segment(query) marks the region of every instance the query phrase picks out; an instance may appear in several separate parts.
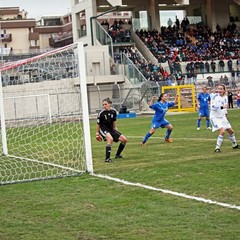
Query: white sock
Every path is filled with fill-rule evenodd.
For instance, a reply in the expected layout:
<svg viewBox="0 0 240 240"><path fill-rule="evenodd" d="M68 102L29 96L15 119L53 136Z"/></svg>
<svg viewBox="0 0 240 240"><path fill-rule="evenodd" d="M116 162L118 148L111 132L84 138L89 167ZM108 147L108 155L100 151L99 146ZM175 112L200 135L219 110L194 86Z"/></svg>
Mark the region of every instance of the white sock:
<svg viewBox="0 0 240 240"><path fill-rule="evenodd" d="M220 148L223 141L223 136L219 135L217 139L216 148Z"/></svg>
<svg viewBox="0 0 240 240"><path fill-rule="evenodd" d="M229 134L229 138L233 144L236 144L236 138L234 134L234 133L230 135Z"/></svg>

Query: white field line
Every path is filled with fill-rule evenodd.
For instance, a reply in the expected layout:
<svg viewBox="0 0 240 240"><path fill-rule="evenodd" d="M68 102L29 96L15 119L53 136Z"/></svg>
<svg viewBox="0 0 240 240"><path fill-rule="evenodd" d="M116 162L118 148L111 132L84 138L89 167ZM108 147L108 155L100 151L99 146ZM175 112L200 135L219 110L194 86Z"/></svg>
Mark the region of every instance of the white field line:
<svg viewBox="0 0 240 240"><path fill-rule="evenodd" d="M106 175L96 174L92 173L94 174L90 174L93 176L105 179L117 182L127 185L132 186L143 188L154 191L158 191L164 193L176 196L193 200L210 204L216 205L227 208L239 210L240 212L240 206L230 204L226 203L223 203L199 197L197 197L185 194L186 193L181 193L165 189L162 189L146 185L140 183L136 183L130 182L116 178L111 177Z"/></svg>
<svg viewBox="0 0 240 240"><path fill-rule="evenodd" d="M212 139L202 138L183 138L173 137L173 141L174 139L179 140L186 140L193 141L191 140L200 141L198 140L203 141L215 141L218 139L216 138ZM140 141L142 140L144 136L127 136L127 138L136 139L140 139ZM155 136L151 136L151 139L163 139L164 141L164 137Z"/></svg>

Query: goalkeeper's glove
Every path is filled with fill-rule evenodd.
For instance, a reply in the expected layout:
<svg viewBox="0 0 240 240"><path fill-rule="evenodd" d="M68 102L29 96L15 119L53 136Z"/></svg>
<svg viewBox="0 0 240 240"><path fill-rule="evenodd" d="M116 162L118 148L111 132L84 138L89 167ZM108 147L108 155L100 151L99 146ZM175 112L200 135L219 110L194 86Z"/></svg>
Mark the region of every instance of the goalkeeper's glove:
<svg viewBox="0 0 240 240"><path fill-rule="evenodd" d="M102 142L102 139L100 135L98 134L96 134L96 140L100 142L101 140Z"/></svg>

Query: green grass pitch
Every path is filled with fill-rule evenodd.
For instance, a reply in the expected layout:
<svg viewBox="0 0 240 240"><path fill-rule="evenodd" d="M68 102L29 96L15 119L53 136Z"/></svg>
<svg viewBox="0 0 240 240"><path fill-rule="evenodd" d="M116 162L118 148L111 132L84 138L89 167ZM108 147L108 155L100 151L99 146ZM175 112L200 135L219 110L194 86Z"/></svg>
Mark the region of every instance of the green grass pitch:
<svg viewBox="0 0 240 240"><path fill-rule="evenodd" d="M86 174L82 176L2 186L0 188L0 239L35 239L66 239L97 240L104 239L109 240L120 239L129 240L190 239L210 239L233 240L240 239L240 211L216 205L184 198L135 186L131 186ZM130 119L119 119L117 123L119 131L128 137L128 143L123 153L124 159L118 159L111 163L104 163L105 151L105 143L95 141L96 120L91 120L91 126L93 165L95 174L101 174L120 179L133 183L139 183L161 189L165 189L235 206L240 206L240 149L233 149L226 133L220 154L214 152L217 134L206 129L205 119L203 119L200 132L196 130L197 113L184 113L182 114L167 114L166 118L171 122L174 128L171 137L174 141L173 143L164 143L165 129L159 129L149 140L146 146L142 147L140 143L141 139L149 130L151 123L151 116L140 116ZM238 140L240 143L240 109L229 110L228 116ZM114 143L112 147L112 156L113 158L119 144Z"/></svg>

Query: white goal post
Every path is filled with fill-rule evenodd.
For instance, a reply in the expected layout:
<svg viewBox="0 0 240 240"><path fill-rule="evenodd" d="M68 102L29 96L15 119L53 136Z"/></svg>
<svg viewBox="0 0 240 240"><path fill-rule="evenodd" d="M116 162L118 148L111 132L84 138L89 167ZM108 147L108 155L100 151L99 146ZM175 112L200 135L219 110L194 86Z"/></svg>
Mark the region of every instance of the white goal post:
<svg viewBox="0 0 240 240"><path fill-rule="evenodd" d="M85 172L93 173L91 142L86 77L86 70L84 48L82 43L76 43L57 49L48 52L35 57L13 62L2 63L0 66L0 78L2 82L0 86L1 140L0 141L1 146L0 167L0 185L21 182L57 178L67 176L79 175Z"/></svg>

